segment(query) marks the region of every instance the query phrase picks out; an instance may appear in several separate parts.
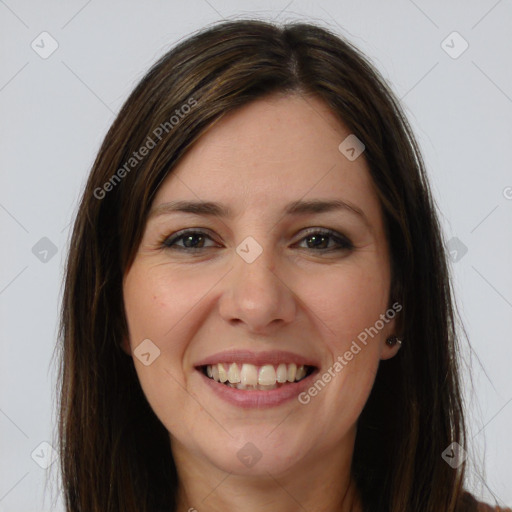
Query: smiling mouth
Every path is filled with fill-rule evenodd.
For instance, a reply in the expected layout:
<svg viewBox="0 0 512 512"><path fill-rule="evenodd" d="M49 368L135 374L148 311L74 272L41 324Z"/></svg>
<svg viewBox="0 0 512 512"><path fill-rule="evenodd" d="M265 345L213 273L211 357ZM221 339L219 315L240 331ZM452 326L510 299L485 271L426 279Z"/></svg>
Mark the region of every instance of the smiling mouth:
<svg viewBox="0 0 512 512"><path fill-rule="evenodd" d="M220 384L241 390L271 390L299 382L313 373L317 369L313 366L281 363L277 365L268 364L259 366L245 363L241 364L232 362L230 363L222 363L211 365L205 365L198 368L208 378Z"/></svg>

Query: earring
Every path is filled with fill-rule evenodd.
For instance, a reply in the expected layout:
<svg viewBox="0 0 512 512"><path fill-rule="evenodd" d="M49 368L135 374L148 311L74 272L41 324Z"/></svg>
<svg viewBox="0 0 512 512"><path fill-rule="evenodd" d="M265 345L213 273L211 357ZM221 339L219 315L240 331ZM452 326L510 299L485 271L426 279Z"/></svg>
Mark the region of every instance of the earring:
<svg viewBox="0 0 512 512"><path fill-rule="evenodd" d="M387 338L386 343L388 346L392 347L397 344L400 345L402 344L402 340L395 336L390 336L392 337Z"/></svg>

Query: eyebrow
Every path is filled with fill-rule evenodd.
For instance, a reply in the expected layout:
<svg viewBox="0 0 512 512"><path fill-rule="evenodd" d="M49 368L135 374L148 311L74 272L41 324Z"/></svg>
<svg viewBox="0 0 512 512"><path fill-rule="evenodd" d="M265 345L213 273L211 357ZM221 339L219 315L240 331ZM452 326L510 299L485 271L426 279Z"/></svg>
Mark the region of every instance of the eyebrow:
<svg viewBox="0 0 512 512"><path fill-rule="evenodd" d="M208 201L198 201L180 200L163 203L150 210L149 219L162 215L177 213L187 213L206 216L213 216L221 218L233 218L233 211L228 207L220 203ZM285 215L296 216L306 214L315 214L329 212L339 210L346 211L360 217L371 230L371 226L366 216L362 210L356 206L347 202L340 200L321 200L317 199L304 201L300 200L294 201L288 204L283 211Z"/></svg>

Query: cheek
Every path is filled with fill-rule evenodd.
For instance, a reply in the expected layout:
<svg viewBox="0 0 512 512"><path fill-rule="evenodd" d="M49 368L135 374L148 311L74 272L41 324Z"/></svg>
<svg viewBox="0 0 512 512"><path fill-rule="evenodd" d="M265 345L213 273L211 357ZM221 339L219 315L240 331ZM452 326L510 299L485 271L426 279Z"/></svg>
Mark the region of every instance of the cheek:
<svg viewBox="0 0 512 512"><path fill-rule="evenodd" d="M330 272L324 272L300 277L296 282L300 294L308 307L323 324L323 330L332 349L346 349L346 343L354 339L367 329L375 325L381 314L385 313L388 307L389 277L380 265L347 264L346 266L334 269Z"/></svg>
<svg viewBox="0 0 512 512"><path fill-rule="evenodd" d="M206 303L205 294L214 287L219 278L217 273L177 270L166 264L156 264L136 260L125 277L123 290L126 316L128 325L129 339L136 371L141 385L155 412L165 414L167 425L189 398L184 391L187 385L186 364L186 356L190 341L194 339L204 320L207 311L202 304ZM137 348L142 341L148 339L156 345L158 355L149 366L145 366L137 357Z"/></svg>
<svg viewBox="0 0 512 512"><path fill-rule="evenodd" d="M169 431L180 431L181 412L190 404L190 397L185 390L186 380L182 364L188 341L195 335L190 329L196 329L196 322L186 321L205 292L205 286L200 284L201 278L195 280L178 272L172 272L164 265L152 265L135 261L124 280L123 293L131 347L135 369L142 389L154 412ZM147 339L151 340L160 352L151 364L145 365L137 356L136 350L140 343Z"/></svg>
<svg viewBox="0 0 512 512"><path fill-rule="evenodd" d="M124 294L125 308L132 346L133 349L139 340L147 338L153 339L164 348L170 348L165 346L169 339L180 340L176 334L182 327L182 321L194 308L201 300L208 288L208 284L202 276L193 278L188 273L171 271L164 265L158 265L152 266L134 263L125 279L124 288ZM174 342L172 346L177 347Z"/></svg>
<svg viewBox="0 0 512 512"><path fill-rule="evenodd" d="M351 422L355 422L363 407L371 391L380 360L380 344L383 335L381 316L388 308L389 277L384 263L369 258L367 261L347 262L331 271L305 275L297 281L297 291L302 296L308 309L314 313L310 316L317 326L317 332L322 333L322 343L329 354L330 360L317 379L329 381L326 385L317 385L319 395L323 395L327 403L336 404L329 413L334 424L342 424L341 429ZM345 410L345 415L338 415L334 411ZM311 394L315 395L318 391L311 388Z"/></svg>

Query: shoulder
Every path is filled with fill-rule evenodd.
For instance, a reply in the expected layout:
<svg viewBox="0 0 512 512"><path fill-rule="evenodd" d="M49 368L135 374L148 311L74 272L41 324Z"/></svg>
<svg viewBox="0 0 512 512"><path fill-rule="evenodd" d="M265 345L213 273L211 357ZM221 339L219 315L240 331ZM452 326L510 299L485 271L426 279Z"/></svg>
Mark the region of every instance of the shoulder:
<svg viewBox="0 0 512 512"><path fill-rule="evenodd" d="M462 498L460 506L457 512L512 512L512 508L496 507L492 506L476 500L469 492L465 492Z"/></svg>

